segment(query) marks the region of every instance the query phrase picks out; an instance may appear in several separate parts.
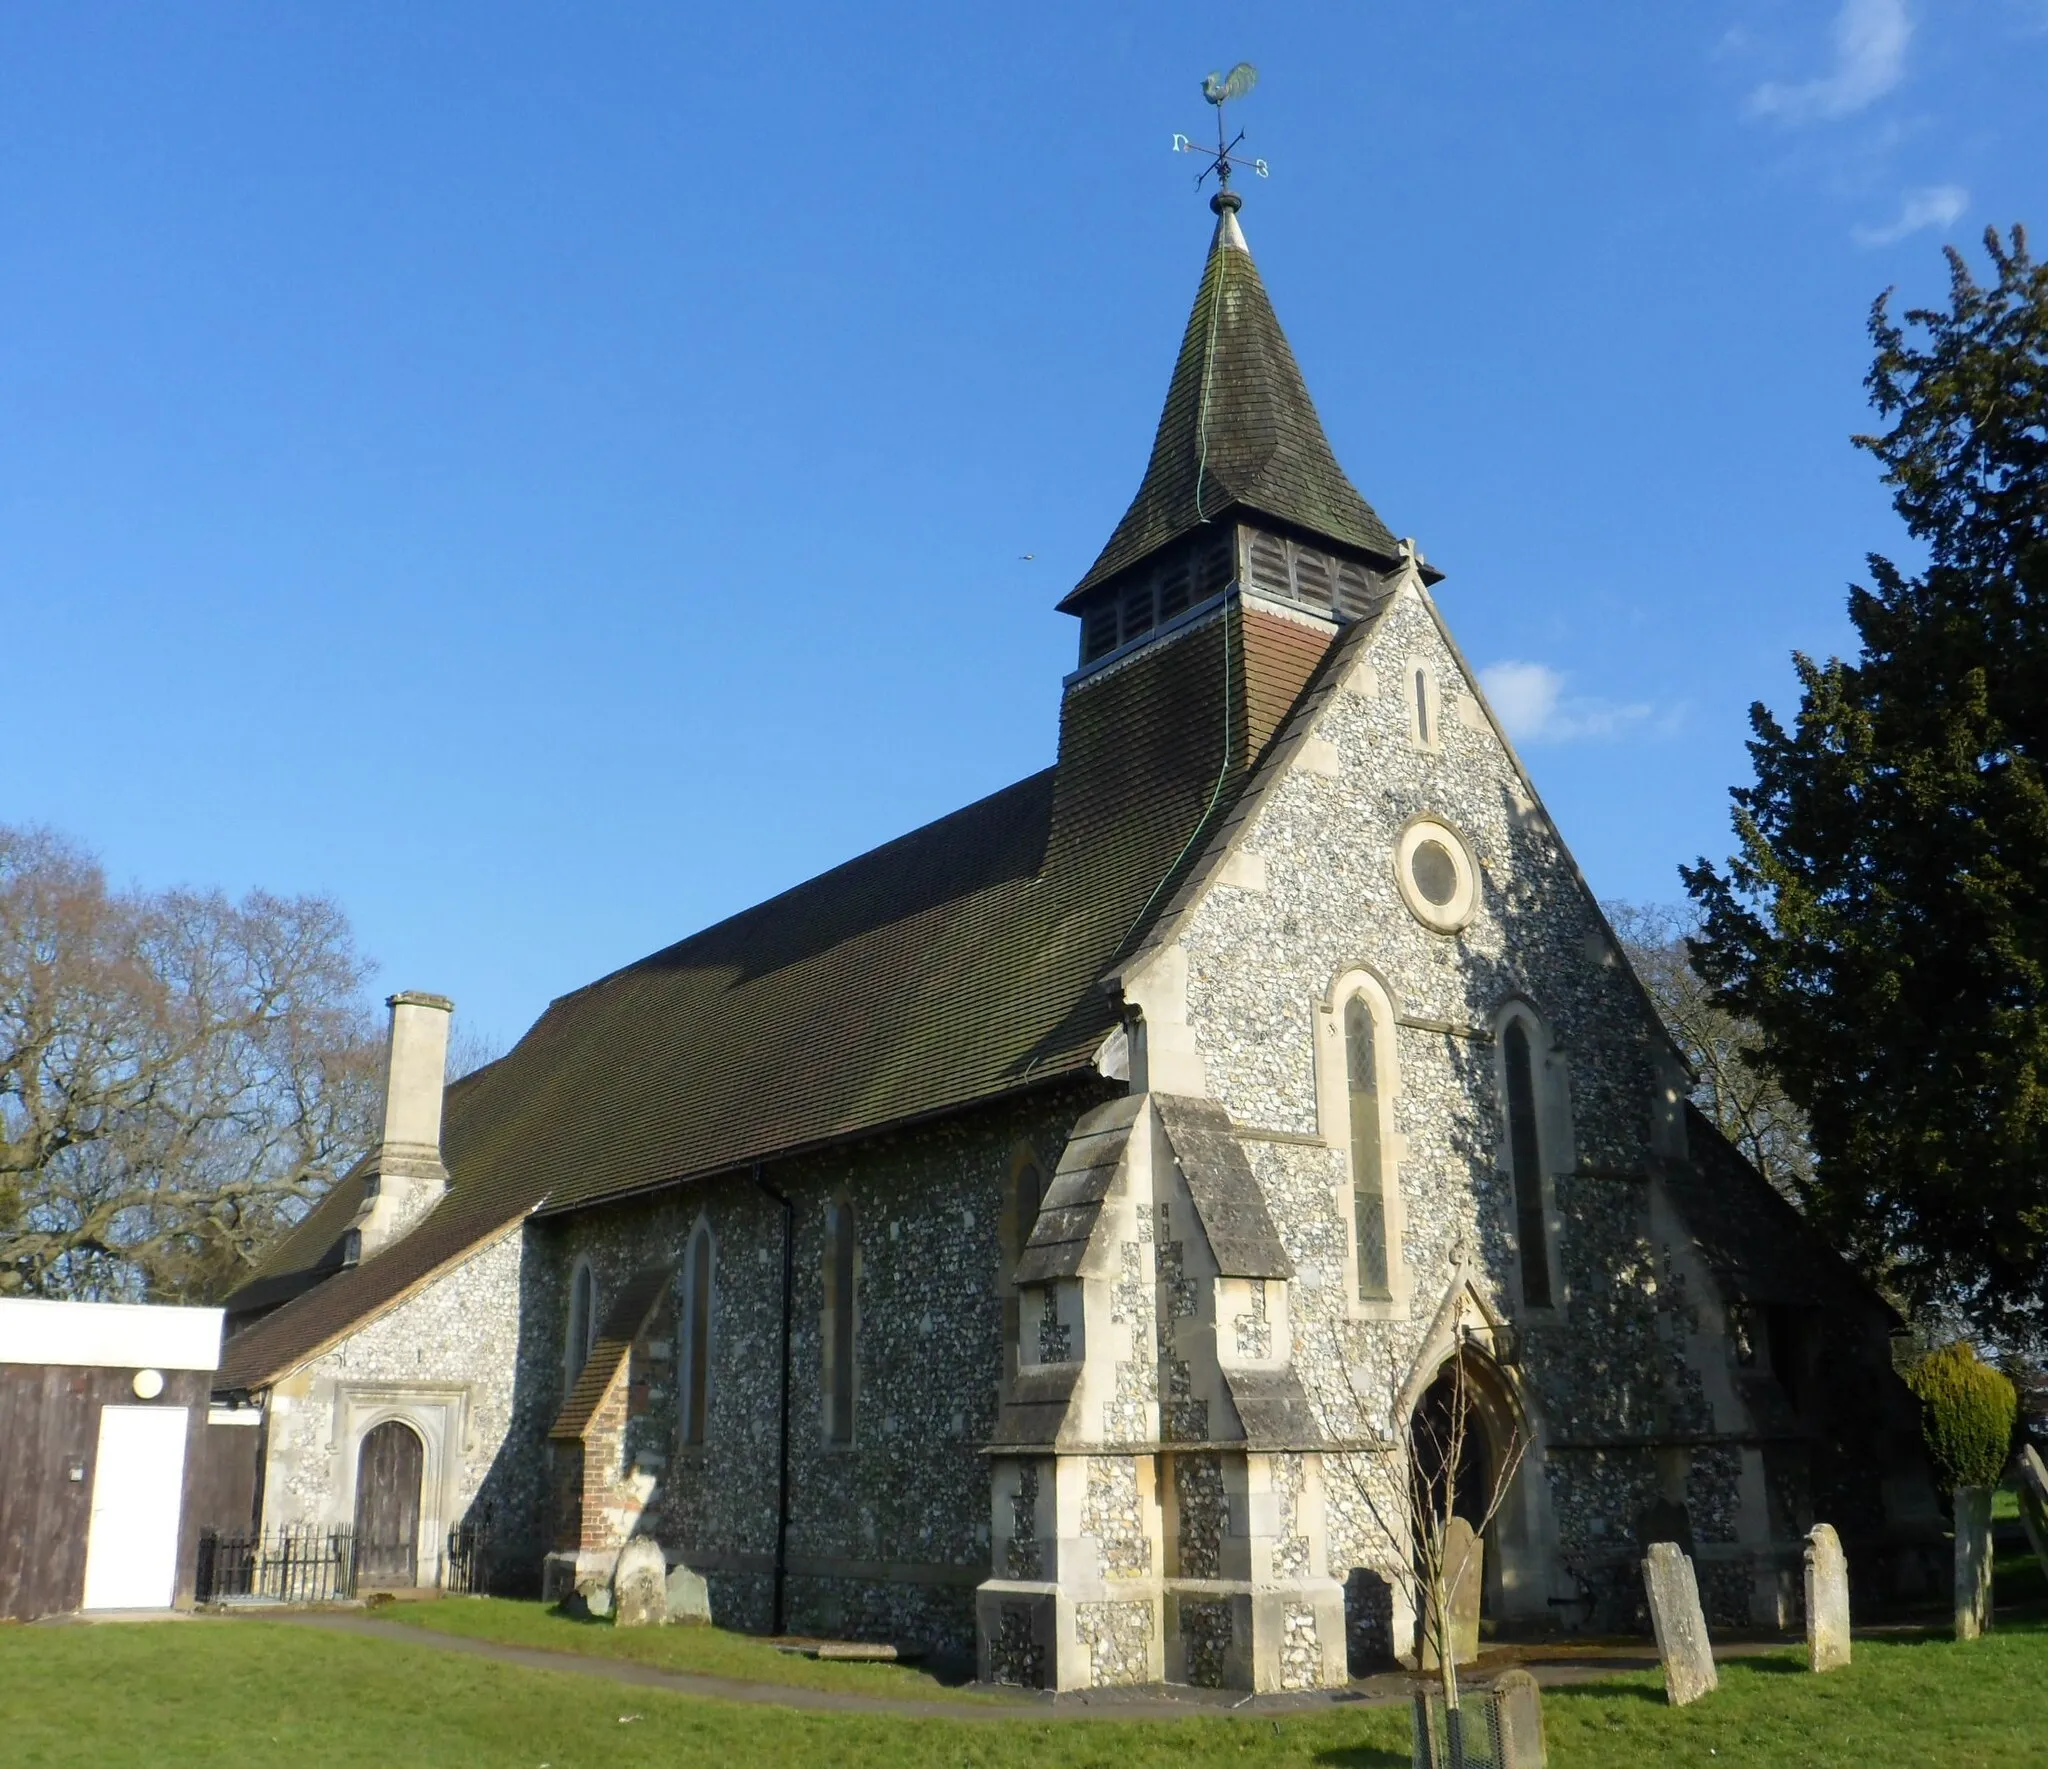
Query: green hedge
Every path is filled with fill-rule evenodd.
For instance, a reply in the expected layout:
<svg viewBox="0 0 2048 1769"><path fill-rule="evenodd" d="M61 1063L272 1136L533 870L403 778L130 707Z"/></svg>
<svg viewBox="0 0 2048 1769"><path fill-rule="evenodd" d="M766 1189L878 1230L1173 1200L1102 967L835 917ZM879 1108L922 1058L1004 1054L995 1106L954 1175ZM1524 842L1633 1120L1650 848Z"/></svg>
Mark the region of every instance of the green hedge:
<svg viewBox="0 0 2048 1769"><path fill-rule="evenodd" d="M1979 1361L1971 1345L1959 1341L1921 1357L1906 1373L1906 1381L1922 1402L1922 1432L1937 1478L1945 1489L1996 1486L2005 1475L2017 1410L2017 1394L2010 1380L1998 1370Z"/></svg>

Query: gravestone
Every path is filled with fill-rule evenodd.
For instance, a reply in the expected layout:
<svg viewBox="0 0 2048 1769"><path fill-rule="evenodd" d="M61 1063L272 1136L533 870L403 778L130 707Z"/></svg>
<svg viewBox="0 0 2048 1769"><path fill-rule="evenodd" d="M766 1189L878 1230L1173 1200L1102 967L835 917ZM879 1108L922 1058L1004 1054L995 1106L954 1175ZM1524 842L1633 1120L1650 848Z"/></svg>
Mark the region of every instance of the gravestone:
<svg viewBox="0 0 2048 1769"><path fill-rule="evenodd" d="M666 1619L673 1624L711 1624L712 1616L707 1580L700 1574L679 1562L668 1574L666 1582Z"/></svg>
<svg viewBox="0 0 2048 1769"><path fill-rule="evenodd" d="M613 1573L612 1589L614 1626L624 1628L660 1625L667 1621L666 1589L668 1576L665 1557L659 1544L650 1538L636 1536L621 1549Z"/></svg>
<svg viewBox="0 0 2048 1769"><path fill-rule="evenodd" d="M1718 1681L1697 1588L1693 1564L1674 1542L1652 1543L1642 1565L1655 1637L1665 1676L1667 1698L1671 1705L1686 1705L1717 1688Z"/></svg>
<svg viewBox="0 0 2048 1769"><path fill-rule="evenodd" d="M1454 1664L1472 1663L1479 1655L1479 1627L1483 1580L1484 1543L1465 1518L1453 1516L1446 1530L1444 1548L1444 1582L1447 1596L1448 1624L1447 1634ZM1425 1624L1419 1651L1419 1667L1426 1671L1439 1668L1438 1643L1440 1635L1433 1623L1433 1596L1425 1607Z"/></svg>
<svg viewBox="0 0 2048 1769"><path fill-rule="evenodd" d="M2032 1444L2024 1444L2016 1461L2017 1484L2020 1513L2032 1549L2044 1570L2048 1572L2048 1466Z"/></svg>
<svg viewBox="0 0 2048 1769"><path fill-rule="evenodd" d="M1489 1730L1495 1769L1546 1769L1547 1759L1538 1686L1534 1676L1525 1669L1513 1668L1495 1678L1488 1693L1490 1699Z"/></svg>
<svg viewBox="0 0 2048 1769"><path fill-rule="evenodd" d="M1804 1553L1804 1587L1809 1670L1818 1673L1851 1663L1849 1590L1846 1559L1833 1526L1823 1522L1812 1527Z"/></svg>
<svg viewBox="0 0 2048 1769"><path fill-rule="evenodd" d="M1992 1562L1991 1510L1993 1490L1987 1487L1963 1487L1954 1491L1954 1634L1958 1640L1974 1639L1991 1626Z"/></svg>

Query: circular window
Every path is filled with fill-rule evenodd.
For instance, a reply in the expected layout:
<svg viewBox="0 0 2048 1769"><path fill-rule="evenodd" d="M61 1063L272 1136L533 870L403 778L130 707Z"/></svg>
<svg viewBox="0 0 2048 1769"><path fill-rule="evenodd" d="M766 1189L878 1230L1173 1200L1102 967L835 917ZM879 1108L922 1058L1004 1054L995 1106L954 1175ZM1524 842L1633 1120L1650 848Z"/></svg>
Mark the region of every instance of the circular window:
<svg viewBox="0 0 2048 1769"><path fill-rule="evenodd" d="M1458 931L1470 920L1476 904L1476 868L1465 840L1445 823L1425 816L1410 823L1398 840L1395 857L1396 882L1410 911L1430 929L1447 934Z"/></svg>
<svg viewBox="0 0 2048 1769"><path fill-rule="evenodd" d="M1447 906L1454 898L1457 888L1457 871L1449 850L1439 841L1432 838L1418 843L1410 860L1410 875L1418 891L1434 906Z"/></svg>

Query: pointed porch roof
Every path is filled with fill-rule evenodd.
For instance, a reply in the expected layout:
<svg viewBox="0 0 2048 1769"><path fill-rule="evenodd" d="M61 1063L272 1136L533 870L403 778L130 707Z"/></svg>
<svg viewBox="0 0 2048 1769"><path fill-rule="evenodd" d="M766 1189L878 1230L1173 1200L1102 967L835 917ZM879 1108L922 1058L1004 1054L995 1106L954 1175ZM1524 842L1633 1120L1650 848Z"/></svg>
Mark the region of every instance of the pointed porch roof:
<svg viewBox="0 0 2048 1769"><path fill-rule="evenodd" d="M1218 221L1141 486L1103 551L1061 608L1072 613L1087 592L1172 540L1235 509L1271 517L1391 563L1399 556L1398 542L1339 466L1237 222L1238 196L1227 190L1212 200Z"/></svg>

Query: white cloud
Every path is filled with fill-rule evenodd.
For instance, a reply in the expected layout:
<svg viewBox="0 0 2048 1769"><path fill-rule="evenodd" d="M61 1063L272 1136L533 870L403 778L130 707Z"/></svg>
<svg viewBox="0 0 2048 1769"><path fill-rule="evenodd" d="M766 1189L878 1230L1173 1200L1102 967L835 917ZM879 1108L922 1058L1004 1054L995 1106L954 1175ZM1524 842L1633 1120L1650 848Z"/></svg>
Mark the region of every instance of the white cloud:
<svg viewBox="0 0 2048 1769"><path fill-rule="evenodd" d="M1776 117L1791 123L1840 119L1862 110L1897 86L1903 77L1906 52L1914 29L1905 0L1844 0L1833 25L1834 61L1828 72L1812 80L1790 84L1771 82L1759 86L1750 95L1749 108L1753 115Z"/></svg>
<svg viewBox="0 0 2048 1769"><path fill-rule="evenodd" d="M1880 227L1856 227L1851 231L1857 243L1868 248L1889 245L1923 229L1949 227L1965 212L1969 201L1969 191L1955 184L1909 189L1903 195L1900 212L1894 220Z"/></svg>
<svg viewBox="0 0 2048 1769"><path fill-rule="evenodd" d="M1647 703L1621 703L1566 693L1568 678L1549 664L1505 660L1483 668L1479 674L1489 702L1513 738L1522 743L1557 742L1612 738L1646 725L1655 710Z"/></svg>

